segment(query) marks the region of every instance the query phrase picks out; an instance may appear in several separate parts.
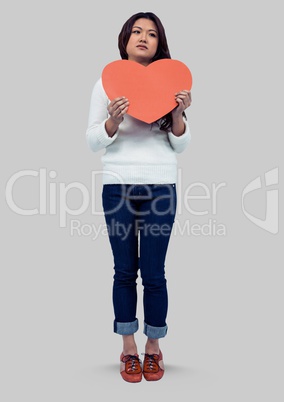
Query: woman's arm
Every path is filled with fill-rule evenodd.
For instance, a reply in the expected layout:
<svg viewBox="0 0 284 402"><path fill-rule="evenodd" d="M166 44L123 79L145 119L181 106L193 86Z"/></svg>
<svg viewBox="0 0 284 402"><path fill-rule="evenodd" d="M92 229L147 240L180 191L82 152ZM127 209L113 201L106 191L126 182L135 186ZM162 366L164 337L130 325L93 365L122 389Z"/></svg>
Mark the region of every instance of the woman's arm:
<svg viewBox="0 0 284 402"><path fill-rule="evenodd" d="M92 151L96 152L103 149L114 142L118 135L119 131L117 123L113 124L113 122L110 118L108 111L108 107L110 103L108 98L103 88L101 79L96 82L92 92L89 112L88 125L86 133L87 142Z"/></svg>
<svg viewBox="0 0 284 402"><path fill-rule="evenodd" d="M178 105L172 112L172 125L171 130L168 134L169 141L172 147L175 152L180 153L184 151L191 139L191 135L190 133L189 126L183 114L185 109L190 106L191 102L191 95L190 91L185 90L176 94L176 100Z"/></svg>
<svg viewBox="0 0 284 402"><path fill-rule="evenodd" d="M177 116L175 119L173 118L171 129L172 133L176 136L178 137L184 134L185 130L185 124L184 120L183 115L179 115L181 116Z"/></svg>
<svg viewBox="0 0 284 402"><path fill-rule="evenodd" d="M185 118L183 118L183 122L184 130L183 134L178 136L174 134L173 133L172 131L168 132L168 138L171 145L171 146L176 153L180 153L183 152L189 143L191 139L191 135L188 123Z"/></svg>
<svg viewBox="0 0 284 402"><path fill-rule="evenodd" d="M128 110L129 102L125 97L119 97L112 100L108 106L109 119L106 121L105 126L107 132L110 137L112 137L116 132L121 122L122 122L127 111Z"/></svg>
<svg viewBox="0 0 284 402"><path fill-rule="evenodd" d="M178 104L178 105L172 112L172 133L177 136L182 136L185 132L185 125L183 115L184 110L190 106L191 102L191 95L190 91L185 90L175 94L176 98L175 99Z"/></svg>

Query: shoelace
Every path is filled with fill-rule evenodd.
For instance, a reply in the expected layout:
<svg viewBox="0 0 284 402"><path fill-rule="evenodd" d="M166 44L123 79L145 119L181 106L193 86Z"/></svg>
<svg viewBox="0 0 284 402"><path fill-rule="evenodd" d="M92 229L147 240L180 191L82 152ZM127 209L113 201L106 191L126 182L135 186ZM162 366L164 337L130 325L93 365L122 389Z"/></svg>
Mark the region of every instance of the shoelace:
<svg viewBox="0 0 284 402"><path fill-rule="evenodd" d="M146 359L145 364L146 362L146 367L147 369L152 371L153 369L157 370L155 369L159 368L158 362L159 356L158 354L154 354L150 355L150 354L143 353Z"/></svg>
<svg viewBox="0 0 284 402"><path fill-rule="evenodd" d="M130 362L131 366L131 370L134 371L138 369L138 363L140 366L141 361L137 356L133 355L126 355L128 356L124 356L122 360L125 363Z"/></svg>

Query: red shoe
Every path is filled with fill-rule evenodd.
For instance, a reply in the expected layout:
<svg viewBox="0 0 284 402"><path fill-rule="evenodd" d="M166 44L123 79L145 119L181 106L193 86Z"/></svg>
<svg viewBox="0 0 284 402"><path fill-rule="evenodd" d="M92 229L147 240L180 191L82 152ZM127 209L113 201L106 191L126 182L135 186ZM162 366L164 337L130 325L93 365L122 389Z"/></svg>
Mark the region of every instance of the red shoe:
<svg viewBox="0 0 284 402"><path fill-rule="evenodd" d="M128 382L135 383L140 382L142 379L142 373L141 362L139 358L138 354L132 355L123 355L123 352L120 357L120 373L123 379Z"/></svg>
<svg viewBox="0 0 284 402"><path fill-rule="evenodd" d="M159 380L163 377L164 373L164 369L163 356L161 350L158 356L158 354L143 354L145 355L143 365L143 372L144 378L148 381L155 381Z"/></svg>

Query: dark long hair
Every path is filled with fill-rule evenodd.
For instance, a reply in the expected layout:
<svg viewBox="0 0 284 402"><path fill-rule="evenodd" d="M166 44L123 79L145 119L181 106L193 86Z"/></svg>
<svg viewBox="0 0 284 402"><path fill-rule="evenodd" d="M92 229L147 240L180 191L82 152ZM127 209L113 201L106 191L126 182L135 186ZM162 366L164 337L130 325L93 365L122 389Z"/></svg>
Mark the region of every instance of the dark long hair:
<svg viewBox="0 0 284 402"><path fill-rule="evenodd" d="M157 28L158 32L158 45L156 53L151 61L153 62L160 59L169 59L171 58L164 27L163 26L160 20L156 15L151 12L140 12L131 16L124 24L118 37L118 46L120 53L122 59L128 59L128 55L126 49L130 36L131 36L132 28L135 22L136 21L141 18L152 20L155 24ZM166 131L171 128L172 122L172 116L170 112L161 119L160 129Z"/></svg>

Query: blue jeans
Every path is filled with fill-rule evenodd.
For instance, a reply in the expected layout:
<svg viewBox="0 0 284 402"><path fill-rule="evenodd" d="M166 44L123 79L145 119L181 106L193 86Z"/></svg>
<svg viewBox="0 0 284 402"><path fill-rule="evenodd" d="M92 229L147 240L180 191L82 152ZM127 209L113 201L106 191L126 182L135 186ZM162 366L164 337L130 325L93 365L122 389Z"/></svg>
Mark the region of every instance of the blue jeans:
<svg viewBox="0 0 284 402"><path fill-rule="evenodd" d="M165 260L176 211L176 189L175 184L144 185L120 184L105 184L102 195L104 213L114 260L113 295L114 317L114 332L123 335L134 334L138 329L138 321L136 317L137 301L137 285L138 271L140 268L143 290L144 324L144 334L150 338L160 338L165 336L168 328L166 322L168 303L167 282L165 276Z"/></svg>

